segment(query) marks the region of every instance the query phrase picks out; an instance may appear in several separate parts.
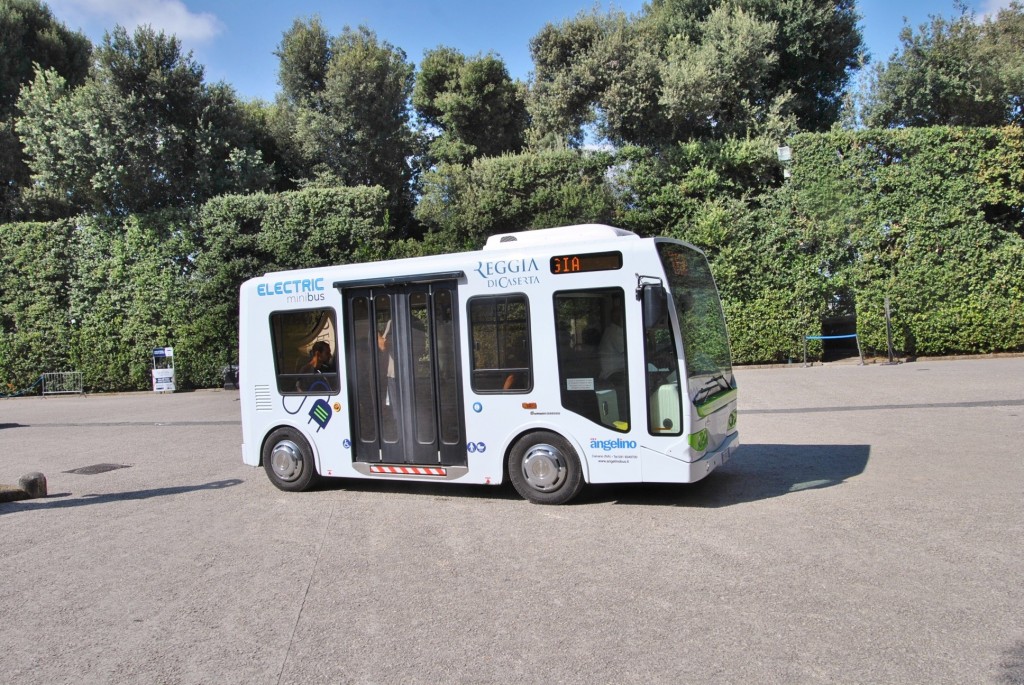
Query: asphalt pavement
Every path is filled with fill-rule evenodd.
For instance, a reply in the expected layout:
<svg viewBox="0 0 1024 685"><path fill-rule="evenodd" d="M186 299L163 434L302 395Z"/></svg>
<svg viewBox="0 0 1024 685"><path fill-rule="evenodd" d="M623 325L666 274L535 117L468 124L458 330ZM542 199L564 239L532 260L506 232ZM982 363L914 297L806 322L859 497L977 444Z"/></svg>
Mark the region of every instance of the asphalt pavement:
<svg viewBox="0 0 1024 685"><path fill-rule="evenodd" d="M0 585L0 683L272 683L1024 683L1024 357L859 366L851 364L738 370L742 446L734 459L699 484L590 486L576 503L561 507L532 506L508 487L340 481L311 493L289 494L274 489L262 471L241 464L238 392L216 390L164 395L141 393L0 400L0 484L37 470L48 477L48 498L0 504L3 561Z"/></svg>

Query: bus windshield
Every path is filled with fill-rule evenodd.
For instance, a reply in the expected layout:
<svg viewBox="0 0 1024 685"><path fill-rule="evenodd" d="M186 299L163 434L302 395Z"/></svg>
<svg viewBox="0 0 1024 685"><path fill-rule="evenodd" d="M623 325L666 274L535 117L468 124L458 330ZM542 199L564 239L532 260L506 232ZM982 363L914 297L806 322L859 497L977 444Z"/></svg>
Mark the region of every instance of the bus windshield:
<svg viewBox="0 0 1024 685"><path fill-rule="evenodd" d="M691 247L671 242L658 242L657 248L669 282L669 287L679 323L682 340L689 394L692 401L698 403L735 387L731 365L731 356L725 320L716 286L704 255Z"/></svg>

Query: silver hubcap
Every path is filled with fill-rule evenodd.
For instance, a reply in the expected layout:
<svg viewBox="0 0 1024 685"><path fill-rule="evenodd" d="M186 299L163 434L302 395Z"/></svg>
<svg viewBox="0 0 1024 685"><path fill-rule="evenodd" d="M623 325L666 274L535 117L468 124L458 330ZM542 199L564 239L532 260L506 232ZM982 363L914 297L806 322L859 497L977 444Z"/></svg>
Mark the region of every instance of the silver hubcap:
<svg viewBox="0 0 1024 685"><path fill-rule="evenodd" d="M290 482L296 480L301 476L303 468L303 462L300 449L295 443L289 440L282 440L275 445L270 458L273 471L281 480Z"/></svg>
<svg viewBox="0 0 1024 685"><path fill-rule="evenodd" d="M523 474L526 481L531 487L539 491L548 492L558 489L566 480L567 468L565 460L556 448L547 444L539 444L530 448L523 462Z"/></svg>

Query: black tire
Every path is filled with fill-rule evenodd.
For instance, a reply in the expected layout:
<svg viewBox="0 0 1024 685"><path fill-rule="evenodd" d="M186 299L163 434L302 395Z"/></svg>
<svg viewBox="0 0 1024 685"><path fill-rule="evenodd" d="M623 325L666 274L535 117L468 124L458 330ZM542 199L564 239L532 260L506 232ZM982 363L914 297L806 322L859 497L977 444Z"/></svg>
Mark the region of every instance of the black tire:
<svg viewBox="0 0 1024 685"><path fill-rule="evenodd" d="M515 443L509 455L508 470L510 480L519 494L533 503L554 505L567 503L578 495L584 484L579 457L568 441L560 435L546 431L538 431L524 436Z"/></svg>
<svg viewBox="0 0 1024 685"><path fill-rule="evenodd" d="M286 427L274 430L265 440L262 452L262 460L264 468L271 482L278 488L285 491L296 492L305 491L314 485L318 480L311 448L302 434L295 429Z"/></svg>

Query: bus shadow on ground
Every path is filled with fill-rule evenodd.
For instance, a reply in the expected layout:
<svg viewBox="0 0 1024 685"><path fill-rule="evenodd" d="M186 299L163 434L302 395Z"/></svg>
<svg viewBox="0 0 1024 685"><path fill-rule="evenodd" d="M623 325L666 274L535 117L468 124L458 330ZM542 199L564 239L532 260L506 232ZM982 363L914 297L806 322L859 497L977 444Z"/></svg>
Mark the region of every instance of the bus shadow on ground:
<svg viewBox="0 0 1024 685"><path fill-rule="evenodd" d="M589 486L582 499L588 502L612 502L620 504L717 508L785 496L797 492L838 486L863 472L870 457L870 445L815 445L752 444L741 445L730 461L706 478L694 484L634 484Z"/></svg>
<svg viewBox="0 0 1024 685"><path fill-rule="evenodd" d="M809 445L754 444L741 446L729 462L701 481L691 484L591 484L568 506L613 503L618 504L715 508L779 497L801 491L834 487L863 472L869 459L870 445ZM434 497L441 499L474 499L483 501L522 500L507 480L499 486L465 485L453 483L392 482L352 479L324 479L317 490L362 492Z"/></svg>

